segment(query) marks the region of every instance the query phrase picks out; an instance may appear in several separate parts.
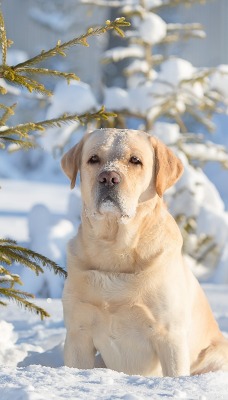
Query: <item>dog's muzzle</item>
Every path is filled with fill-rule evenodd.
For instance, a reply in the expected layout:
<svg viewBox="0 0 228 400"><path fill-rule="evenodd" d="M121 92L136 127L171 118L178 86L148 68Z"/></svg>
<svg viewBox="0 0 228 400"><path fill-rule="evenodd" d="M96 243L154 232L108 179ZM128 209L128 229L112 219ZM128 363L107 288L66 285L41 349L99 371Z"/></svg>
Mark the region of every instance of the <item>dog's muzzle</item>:
<svg viewBox="0 0 228 400"><path fill-rule="evenodd" d="M120 205L118 199L118 186L121 182L121 178L118 172L114 171L102 171L98 176L98 206L100 209L100 206L107 202L111 203L120 210Z"/></svg>

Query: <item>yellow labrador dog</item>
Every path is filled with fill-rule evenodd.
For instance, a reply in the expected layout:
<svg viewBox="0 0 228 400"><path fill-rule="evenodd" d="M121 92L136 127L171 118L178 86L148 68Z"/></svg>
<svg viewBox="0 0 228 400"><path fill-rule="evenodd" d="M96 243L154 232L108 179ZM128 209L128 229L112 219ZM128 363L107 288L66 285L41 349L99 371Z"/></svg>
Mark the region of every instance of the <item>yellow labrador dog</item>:
<svg viewBox="0 0 228 400"><path fill-rule="evenodd" d="M67 330L64 353L66 366L86 369L101 366L129 374L175 376L203 373L210 371L228 370L228 343L220 331L204 294L189 268L184 264L181 252L182 246L181 234L174 220L165 207L162 197L165 190L174 184L182 174L183 168L180 160L163 144L158 140L141 131L114 129L100 129L88 134L75 146L62 157L62 168L71 181L71 187L75 187L76 175L80 170L83 207L82 220L77 236L70 241L68 249L68 277L66 281L63 296L64 317Z"/></svg>

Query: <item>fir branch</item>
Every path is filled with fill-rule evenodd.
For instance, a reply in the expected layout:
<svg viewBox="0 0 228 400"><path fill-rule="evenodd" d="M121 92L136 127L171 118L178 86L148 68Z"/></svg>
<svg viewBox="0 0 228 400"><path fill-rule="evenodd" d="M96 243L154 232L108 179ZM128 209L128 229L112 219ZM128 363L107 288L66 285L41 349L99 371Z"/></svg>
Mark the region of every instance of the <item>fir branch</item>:
<svg viewBox="0 0 228 400"><path fill-rule="evenodd" d="M19 263L29 268L34 271L37 275L44 272L42 268L42 267L33 260L30 260L30 257L27 256L26 251L28 249L17 250L14 245L13 247L8 244L5 246L0 245L0 258L3 251L3 254L7 256L8 260L10 260L10 265L14 262Z"/></svg>
<svg viewBox="0 0 228 400"><path fill-rule="evenodd" d="M1 265L0 266L0 275L3 274L10 274L10 271Z"/></svg>
<svg viewBox="0 0 228 400"><path fill-rule="evenodd" d="M22 280L21 282L20 276L16 274L12 274L9 270L5 268L1 265L0 266L0 281L4 282L5 275L6 276L10 276L11 280L11 282L16 283L22 285L23 285Z"/></svg>
<svg viewBox="0 0 228 400"><path fill-rule="evenodd" d="M43 267L46 267L54 271L54 273L66 277L66 272L59 266L57 264L46 257L31 250L18 246L15 241L8 239L0 239L0 261L10 266L14 262L19 262L39 274L44 272ZM50 315L46 311L27 300L27 298L34 298L33 294L13 288L15 284L22 284L19 276L15 274L10 273L9 269L1 265L0 268L0 296L6 297L7 299L16 301L17 304L26 308L30 311L34 311L40 315L41 319ZM0 305L6 305L6 303L0 300Z"/></svg>
<svg viewBox="0 0 228 400"><path fill-rule="evenodd" d="M18 149L24 149L26 150L36 148L37 146L33 141L25 140L21 140L16 138L10 137L1 136L1 131L0 134L0 138L4 139L5 142L8 142L14 145L15 151L17 145ZM4 144L2 144L2 147L5 148ZM12 148L8 149L11 151L12 151Z"/></svg>
<svg viewBox="0 0 228 400"><path fill-rule="evenodd" d="M123 18L118 18L114 21L107 20L105 25L98 28L89 28L86 33L80 36L62 44L58 41L57 45L48 51L43 51L34 57L14 66L8 66L6 63L6 57L7 41L5 32L3 15L0 13L0 27L2 27L2 52L3 56L2 63L0 67L0 78L3 78L12 83L26 88L30 92L34 91L49 96L53 94L50 90L46 89L44 85L29 77L28 75L32 75L36 74L53 76L65 78L68 82L68 84L71 79L78 80L80 79L73 73L67 73L54 70L49 70L44 68L32 67L35 65L44 61L49 58L54 57L58 55L65 56L65 51L74 46L80 44L80 45L89 46L87 40L91 36L96 36L104 33L110 30L114 30L121 36L125 35L121 28L131 25ZM6 91L3 87L1 91L3 95Z"/></svg>
<svg viewBox="0 0 228 400"><path fill-rule="evenodd" d="M44 95L51 96L52 94L51 90L46 89L44 85L31 78L27 76L21 75L11 67L10 67L6 65L2 65L0 68L0 76L9 82L17 85L23 87L25 87L30 93L34 91L40 93Z"/></svg>
<svg viewBox="0 0 228 400"><path fill-rule="evenodd" d="M8 274L0 275L0 284L3 284L5 288L7 284L10 285L10 288L13 288L16 283L22 285L24 285L23 284L19 276L20 275L12 274L9 272Z"/></svg>
<svg viewBox="0 0 228 400"><path fill-rule="evenodd" d="M0 85L0 93L1 95L5 95L7 93L7 89Z"/></svg>
<svg viewBox="0 0 228 400"><path fill-rule="evenodd" d="M7 299L15 301L19 306L24 307L29 310L29 311L34 312L39 315L42 320L46 317L50 317L50 316L45 310L31 302L25 299L30 298L34 298L34 296L29 293L18 290L11 288L6 288L8 289L2 288L4 289L0 288L0 296L6 297ZM4 306L7 303L3 303Z"/></svg>
<svg viewBox="0 0 228 400"><path fill-rule="evenodd" d="M29 298L35 298L35 296L33 294L13 288L0 288L0 295L3 296L7 297L14 293L20 296L22 300Z"/></svg>
<svg viewBox="0 0 228 400"><path fill-rule="evenodd" d="M4 263L4 257L8 258L11 262L20 262L36 272L38 274L43 272L43 267L53 270L54 273L64 277L67 275L65 270L64 270L53 261L46 257L32 250L19 246L18 246L16 242L8 239L0 239L0 259L3 258L2 260ZM41 268L40 263L42 266Z"/></svg>
<svg viewBox="0 0 228 400"><path fill-rule="evenodd" d="M106 112L104 106L102 106L101 109L94 113L87 113L79 115L80 116L76 115L65 114L58 118L53 119L40 122L39 121L39 126L43 127L56 126L60 126L59 124L71 122L79 122L83 125L87 123L92 120L106 120L110 117L116 117L116 114L112 112Z"/></svg>
<svg viewBox="0 0 228 400"><path fill-rule="evenodd" d="M110 117L116 117L116 113L106 112L104 106L101 109L94 113L87 113L79 115L71 115L65 114L57 118L42 121L35 123L29 123L23 124L8 128L1 132L0 131L0 136L3 140L4 138L10 135L14 135L16 134L22 136L20 137L28 138L28 132L38 130L43 131L47 128L51 127L60 126L65 123L75 122L79 122L83 125L88 122L92 120L106 120Z"/></svg>
<svg viewBox="0 0 228 400"><path fill-rule="evenodd" d="M43 68L37 68L21 67L23 68L18 68L17 71L19 73L23 72L29 75L36 75L34 74L41 75L45 75L57 77L61 77L65 78L68 82L71 80L75 80L79 81L80 79L76 74L72 73L62 72L54 70Z"/></svg>
<svg viewBox="0 0 228 400"><path fill-rule="evenodd" d="M1 262L10 266L12 263L11 259L4 253L2 253L2 255L0 251L0 262Z"/></svg>
<svg viewBox="0 0 228 400"><path fill-rule="evenodd" d="M16 103L11 106L7 106L3 104L0 104L0 108L1 108L5 111L0 119L0 126L5 126L6 123L11 116L14 115L14 111L16 106Z"/></svg>
<svg viewBox="0 0 228 400"><path fill-rule="evenodd" d="M7 127L4 130L0 131L0 136L3 140L10 135L17 135L25 139L29 139L28 131L29 132L39 130L44 131L44 128L41 127L39 123L38 123L28 122L30 123L21 124L11 127Z"/></svg>
<svg viewBox="0 0 228 400"><path fill-rule="evenodd" d="M116 20L112 21L107 20L105 25L95 29L91 28L88 29L87 33L80 36L69 41L62 43L58 41L57 45L51 49L47 51L43 51L38 55L30 59L11 67L15 71L25 67L29 67L36 64L44 61L49 58L59 55L65 56L65 51L74 46L79 44L81 45L88 46L87 39L91 36L95 36L100 35L110 30L116 30L121 36L124 34L120 27L130 26L129 22L125 21L125 18L117 18Z"/></svg>
<svg viewBox="0 0 228 400"><path fill-rule="evenodd" d="M7 51L8 44L7 41L6 31L5 27L4 18L2 13L0 9L0 40L2 52L2 64L5 65L6 65Z"/></svg>

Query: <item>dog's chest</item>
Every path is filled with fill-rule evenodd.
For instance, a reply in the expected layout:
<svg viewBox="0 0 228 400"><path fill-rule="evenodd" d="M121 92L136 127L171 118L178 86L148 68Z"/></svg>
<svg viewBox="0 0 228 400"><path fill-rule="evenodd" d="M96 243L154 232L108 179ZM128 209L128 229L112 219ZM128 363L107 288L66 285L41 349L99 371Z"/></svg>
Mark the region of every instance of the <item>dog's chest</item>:
<svg viewBox="0 0 228 400"><path fill-rule="evenodd" d="M125 336L130 329L133 336L133 331L136 337L143 332L146 336L150 337L153 333L156 322L153 314L153 310L147 306L147 296L151 301L151 295L147 295L148 287L144 284L142 285L139 278L133 274L119 273L107 273L91 270L83 273L83 282L85 283L80 285L79 296L82 302L94 307L94 315L93 324L95 328L106 326L113 336L116 330Z"/></svg>
<svg viewBox="0 0 228 400"><path fill-rule="evenodd" d="M108 368L123 370L128 373L135 371L140 374L150 375L154 364L157 359L153 345L153 336L155 335L156 325L154 317L151 311L143 302L143 294L138 281L133 277L128 274L106 274L95 271L90 271L87 277L88 281L93 289L91 292L91 298L87 297L87 301L93 302L93 294L95 301L95 317L91 328L93 339L95 346L100 352Z"/></svg>
<svg viewBox="0 0 228 400"><path fill-rule="evenodd" d="M130 374L135 373L146 375L152 375L155 371L158 365L158 360L154 343L154 339L157 334L157 323L153 309L149 305L152 299L153 295L148 285L148 279L142 277L134 274L120 273L110 273L93 270L78 271L76 275L69 280L69 284L74 286L75 300L75 318L77 318L77 325L91 335L95 348L100 352L107 367L116 370L123 371ZM67 302L67 289L64 297Z"/></svg>
<svg viewBox="0 0 228 400"><path fill-rule="evenodd" d="M83 297L88 301L95 304L98 303L106 305L105 307L118 305L119 304L133 304L138 301L138 297L140 292L140 288L138 286L138 280L134 274L126 273L115 273L93 270L92 270L82 272L82 277L84 289L84 293Z"/></svg>

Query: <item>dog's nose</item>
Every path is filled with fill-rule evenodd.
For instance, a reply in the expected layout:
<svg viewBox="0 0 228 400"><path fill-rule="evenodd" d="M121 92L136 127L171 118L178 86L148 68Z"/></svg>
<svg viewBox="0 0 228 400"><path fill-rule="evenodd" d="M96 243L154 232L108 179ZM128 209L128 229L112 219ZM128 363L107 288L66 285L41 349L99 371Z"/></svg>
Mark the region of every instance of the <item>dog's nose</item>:
<svg viewBox="0 0 228 400"><path fill-rule="evenodd" d="M120 183L120 176L117 172L113 171L104 171L99 174L98 179L99 183L100 183L105 186L112 186L116 185Z"/></svg>

